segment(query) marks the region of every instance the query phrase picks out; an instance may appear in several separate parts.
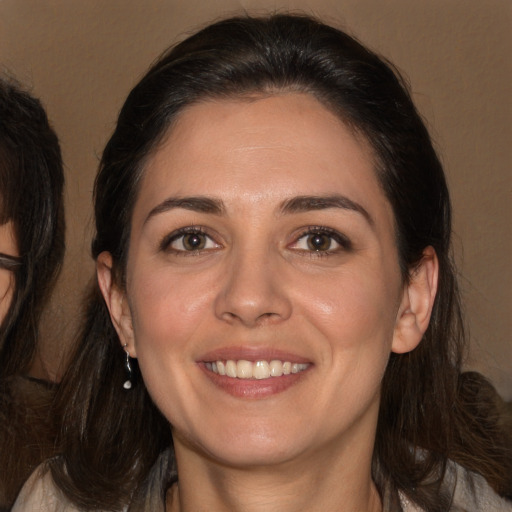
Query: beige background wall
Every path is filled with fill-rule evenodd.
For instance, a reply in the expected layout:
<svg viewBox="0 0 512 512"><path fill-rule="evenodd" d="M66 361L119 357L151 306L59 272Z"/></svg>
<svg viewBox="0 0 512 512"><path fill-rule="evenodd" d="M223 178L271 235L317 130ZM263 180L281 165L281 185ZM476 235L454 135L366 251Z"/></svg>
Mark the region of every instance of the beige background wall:
<svg viewBox="0 0 512 512"><path fill-rule="evenodd" d="M88 254L91 229L91 191L98 158L125 96L150 63L164 49L194 27L221 16L246 9L250 12L272 9L304 10L344 27L397 64L409 76L416 101L428 121L444 161L452 191L455 213L456 251L460 266L472 342L471 364L489 374L504 396L512 400L512 193L512 2L508 0L316 0L292 1L248 0L0 0L0 63L31 87L44 103L61 140L67 175L68 252L65 267L52 307L53 321L47 323L43 357L52 373L71 333L77 316L80 291L94 270Z"/></svg>

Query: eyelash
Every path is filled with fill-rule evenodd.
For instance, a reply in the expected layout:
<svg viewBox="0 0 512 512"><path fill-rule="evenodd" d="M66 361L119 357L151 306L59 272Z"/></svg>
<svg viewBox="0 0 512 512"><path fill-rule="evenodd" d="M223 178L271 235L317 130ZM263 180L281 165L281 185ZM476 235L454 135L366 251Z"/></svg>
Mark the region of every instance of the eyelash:
<svg viewBox="0 0 512 512"><path fill-rule="evenodd" d="M300 240L313 235L320 235L327 236L332 241L336 242L340 247L332 249L320 250L297 249L309 255L312 257L327 257L343 251L350 252L353 248L352 242L343 234L331 228L323 226L309 226L303 230L291 245L297 245Z"/></svg>
<svg viewBox="0 0 512 512"><path fill-rule="evenodd" d="M299 251L312 257L324 257L332 255L342 251L351 251L353 248L352 243L346 236L331 228L323 226L309 226L301 231L293 243L289 245L293 250L293 246L298 244L301 240L314 235L326 236L331 241L333 241L340 246L333 249L327 248L326 250L314 249L296 249ZM212 237L208 235L204 228L200 226L188 226L176 230L164 237L159 245L160 251L167 252L171 252L176 255L183 256L191 256L200 254L203 250L211 250L214 248L203 248L187 250L188 249L177 249L170 247L174 242L187 235L199 235L206 238L218 247L220 246Z"/></svg>
<svg viewBox="0 0 512 512"><path fill-rule="evenodd" d="M167 252L171 252L176 255L183 256L192 256L200 254L201 251L207 250L211 250L211 248L203 249L204 248L191 250L181 249L177 249L170 247L173 243L187 235L199 235L206 238L212 242L217 246L219 245L206 232L201 226L187 226L174 231L163 238L159 245L160 251Z"/></svg>

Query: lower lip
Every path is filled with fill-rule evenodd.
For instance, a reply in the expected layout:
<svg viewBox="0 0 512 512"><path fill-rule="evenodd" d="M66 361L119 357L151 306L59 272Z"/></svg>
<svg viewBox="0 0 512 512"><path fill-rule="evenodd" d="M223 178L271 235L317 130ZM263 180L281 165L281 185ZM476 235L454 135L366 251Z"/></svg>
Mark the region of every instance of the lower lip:
<svg viewBox="0 0 512 512"><path fill-rule="evenodd" d="M263 399L275 395L284 391L296 384L305 377L305 374L309 373L311 366L304 370L298 373L263 379L239 379L220 375L208 370L204 364L199 364L200 367L211 382L227 393L237 398L254 399Z"/></svg>

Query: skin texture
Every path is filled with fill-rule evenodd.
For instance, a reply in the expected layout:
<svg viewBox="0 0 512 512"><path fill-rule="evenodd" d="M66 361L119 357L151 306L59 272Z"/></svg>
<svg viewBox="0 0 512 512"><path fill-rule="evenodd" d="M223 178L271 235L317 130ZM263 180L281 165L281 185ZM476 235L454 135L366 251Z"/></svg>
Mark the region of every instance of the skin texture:
<svg viewBox="0 0 512 512"><path fill-rule="evenodd" d="M0 323L4 320L11 303L14 290L15 282L12 272L6 269L0 268ZM9 221L0 226L0 252L10 256L17 256L19 255L12 222Z"/></svg>
<svg viewBox="0 0 512 512"><path fill-rule="evenodd" d="M124 291L112 282L110 254L102 253L98 259L98 278L122 343L138 361L147 387L156 404L172 424L180 481L169 497L169 510L190 510L335 510L343 502L348 510L378 510L381 505L369 476L378 410L380 385L390 352L408 352L417 346L428 324L437 283L437 261L433 250L427 247L424 259L406 286L402 281L399 269L392 211L376 179L372 154L367 144L317 101L308 95L286 94L259 99L207 102L188 108L149 161L134 210ZM277 358L309 363L308 369L291 380L253 381L243 390L231 381L221 384L202 364L215 358L270 359ZM200 241L202 250L186 251L190 241ZM310 248L315 235L323 243L321 251ZM179 229L192 227L197 232L180 237ZM325 199L314 202L296 200L306 195ZM202 197L202 201L178 202L189 197ZM204 212L205 198L215 201Z"/></svg>

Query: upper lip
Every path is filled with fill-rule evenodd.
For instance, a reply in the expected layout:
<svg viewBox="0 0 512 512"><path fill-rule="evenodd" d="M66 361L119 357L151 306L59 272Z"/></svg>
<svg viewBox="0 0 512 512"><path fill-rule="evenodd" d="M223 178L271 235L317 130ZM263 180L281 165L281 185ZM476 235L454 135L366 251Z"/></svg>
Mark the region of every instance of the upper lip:
<svg viewBox="0 0 512 512"><path fill-rule="evenodd" d="M277 360L295 363L311 363L310 359L304 357L294 353L270 347L233 346L215 349L204 354L197 360L201 362L208 362L232 360L246 360L254 362L259 361L266 361Z"/></svg>

